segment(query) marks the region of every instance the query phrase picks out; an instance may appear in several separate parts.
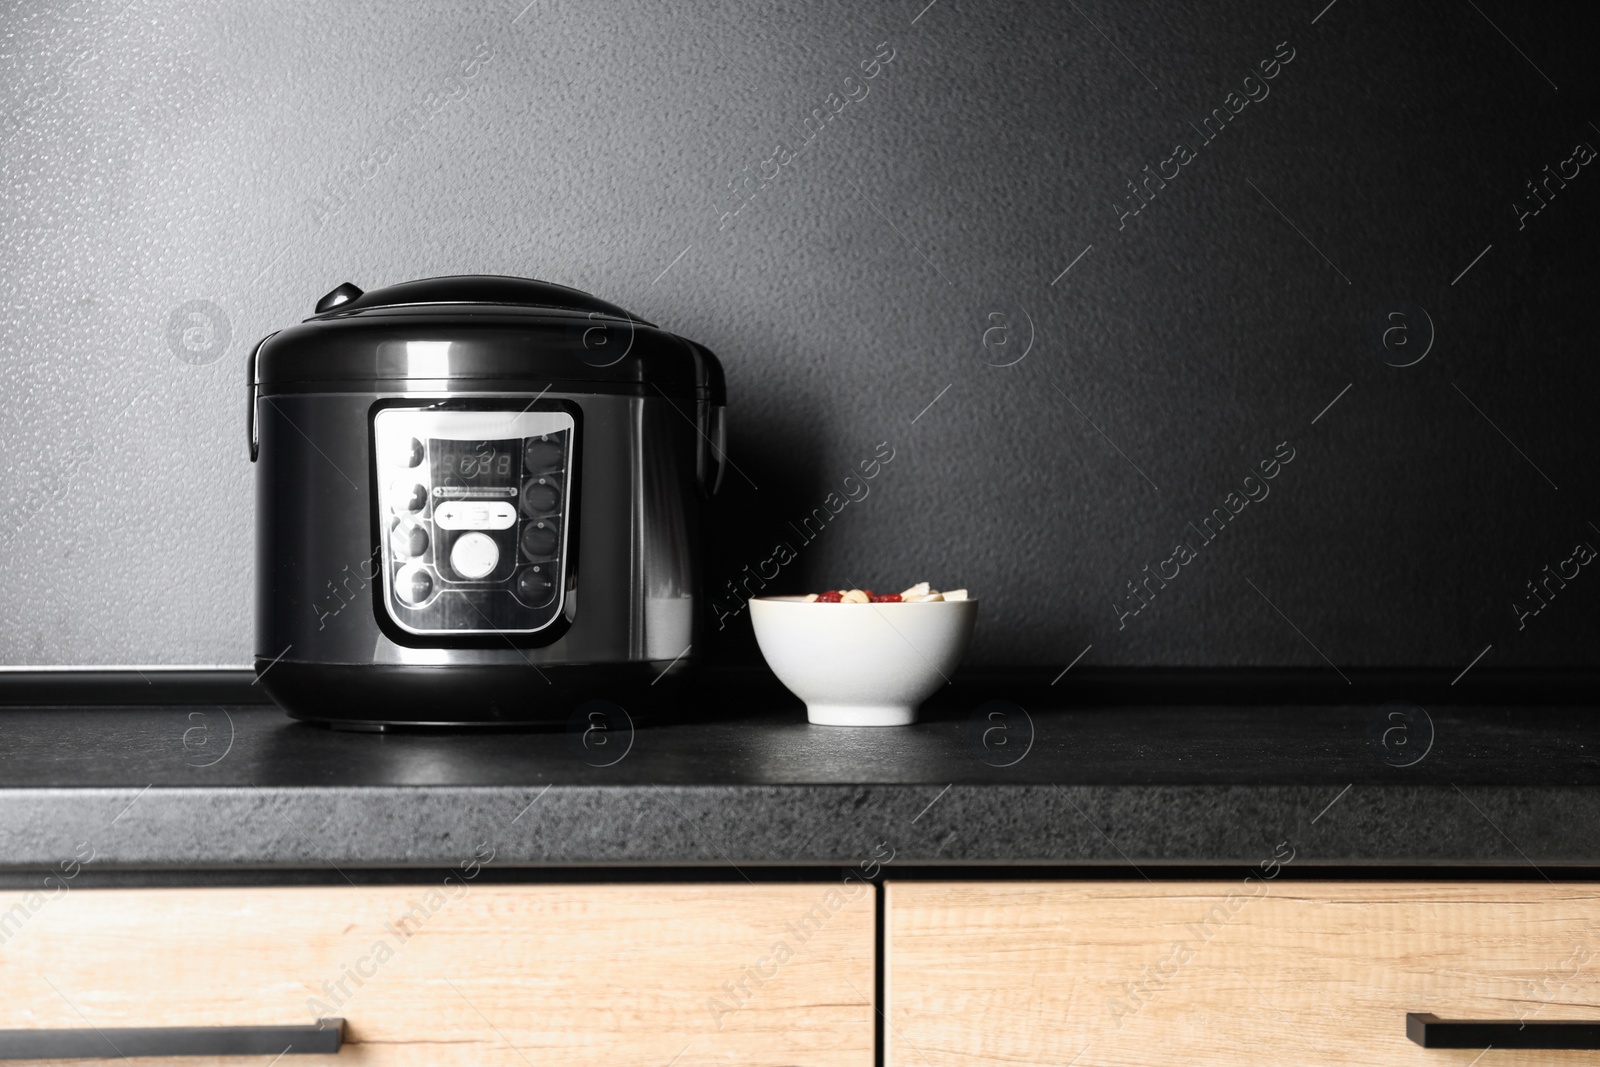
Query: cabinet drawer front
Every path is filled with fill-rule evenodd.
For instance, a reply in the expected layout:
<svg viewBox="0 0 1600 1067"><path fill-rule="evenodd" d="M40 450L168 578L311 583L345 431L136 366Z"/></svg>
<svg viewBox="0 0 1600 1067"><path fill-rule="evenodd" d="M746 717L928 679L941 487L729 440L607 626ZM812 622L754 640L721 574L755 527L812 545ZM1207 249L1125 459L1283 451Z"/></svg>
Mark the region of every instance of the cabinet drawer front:
<svg viewBox="0 0 1600 1067"><path fill-rule="evenodd" d="M337 1056L286 1056L281 1067L297 1064L650 1065L766 1064L870 1067L874 1049L874 890L865 884L471 886L455 883L392 887L92 890L0 894L0 1030L314 1025L319 1017L343 1017L345 1047ZM172 1057L137 1062L189 1067L200 1061ZM260 1056L207 1062L261 1064Z"/></svg>
<svg viewBox="0 0 1600 1067"><path fill-rule="evenodd" d="M1600 887L1586 885L1287 882L1256 880L1202 883L893 883L886 885L886 1063L893 1067L1012 1067L1020 1063L1194 1067L1201 1064L1468 1065L1484 1050L1423 1048L1407 1038L1407 1013L1431 1013L1447 1020L1600 1021ZM1482 1065L1595 1064L1600 1052L1496 1049Z"/></svg>

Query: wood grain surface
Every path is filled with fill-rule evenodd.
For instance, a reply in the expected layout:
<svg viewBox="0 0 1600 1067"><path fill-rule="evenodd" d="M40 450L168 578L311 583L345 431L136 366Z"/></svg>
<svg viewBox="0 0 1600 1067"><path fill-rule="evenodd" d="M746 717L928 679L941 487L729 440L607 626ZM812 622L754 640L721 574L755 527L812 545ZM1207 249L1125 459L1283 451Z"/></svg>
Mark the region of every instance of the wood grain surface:
<svg viewBox="0 0 1600 1067"><path fill-rule="evenodd" d="M339 1057L287 1056L282 1063L537 1065L688 1067L714 1064L867 1067L874 1061L874 889L864 884L474 886L459 880L447 886L95 890L0 894L0 1029L303 1024L328 1015L347 1019L346 1047ZM139 1060L141 1064L193 1067L195 1059Z"/></svg>
<svg viewBox="0 0 1600 1067"><path fill-rule="evenodd" d="M1245 882L890 883L886 887L886 1063L892 1067L1015 1067L1019 1064L1149 1067L1242 1064L1576 1065L1600 1063L1597 1051L1426 1050L1405 1038L1406 1012L1431 1012L1445 1018L1600 1021L1600 887L1590 885L1292 882L1257 879Z"/></svg>

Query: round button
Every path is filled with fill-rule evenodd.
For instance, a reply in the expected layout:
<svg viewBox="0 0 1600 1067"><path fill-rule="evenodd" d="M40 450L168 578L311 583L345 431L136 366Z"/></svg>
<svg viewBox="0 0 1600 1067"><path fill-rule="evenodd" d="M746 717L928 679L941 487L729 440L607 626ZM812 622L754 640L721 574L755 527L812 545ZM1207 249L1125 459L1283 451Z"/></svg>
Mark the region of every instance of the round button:
<svg viewBox="0 0 1600 1067"><path fill-rule="evenodd" d="M425 569L414 564L403 566L398 572L394 581L395 595L406 605L415 606L426 600L432 591L432 579Z"/></svg>
<svg viewBox="0 0 1600 1067"><path fill-rule="evenodd" d="M397 466L411 468L418 466L422 461L425 455L425 450L421 441L415 438L410 438L394 443L390 457L390 462Z"/></svg>
<svg viewBox="0 0 1600 1067"><path fill-rule="evenodd" d="M530 560L541 560L553 557L557 550L559 541L557 529L553 522L547 520L525 523L521 538L521 545L524 555Z"/></svg>
<svg viewBox="0 0 1600 1067"><path fill-rule="evenodd" d="M404 482L396 482L391 487L392 506L397 513L406 514L415 514L421 512L427 503L427 489L419 484L408 485Z"/></svg>
<svg viewBox="0 0 1600 1067"><path fill-rule="evenodd" d="M425 554L430 541L427 532L421 525L401 523L395 527L391 540L394 552L401 558L418 558Z"/></svg>
<svg viewBox="0 0 1600 1067"><path fill-rule="evenodd" d="M546 477L536 477L524 484L522 492L522 504L525 511L533 515L548 514L557 510L560 502L560 491L553 479Z"/></svg>
<svg viewBox="0 0 1600 1067"><path fill-rule="evenodd" d="M484 533L473 531L461 535L451 548L450 557L451 566L459 576L469 580L481 579L493 571L499 559L499 549L494 540Z"/></svg>
<svg viewBox="0 0 1600 1067"><path fill-rule="evenodd" d="M530 438L525 441L524 460L526 469L533 474L549 473L562 469L564 457L564 447L560 436L547 436L539 438Z"/></svg>
<svg viewBox="0 0 1600 1067"><path fill-rule="evenodd" d="M517 580L517 596L525 604L531 607L539 607L549 603L554 593L554 584L551 576L552 568L538 564L524 568L519 574Z"/></svg>

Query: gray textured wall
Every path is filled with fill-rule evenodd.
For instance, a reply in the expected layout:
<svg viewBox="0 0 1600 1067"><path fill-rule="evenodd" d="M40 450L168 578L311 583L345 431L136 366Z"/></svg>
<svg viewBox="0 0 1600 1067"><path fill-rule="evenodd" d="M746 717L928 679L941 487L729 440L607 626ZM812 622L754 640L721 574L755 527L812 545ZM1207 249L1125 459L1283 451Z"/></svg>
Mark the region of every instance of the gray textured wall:
<svg viewBox="0 0 1600 1067"><path fill-rule="evenodd" d="M241 663L249 659L251 498L244 447L243 360L256 337L303 317L326 288L466 271L536 276L585 288L710 346L725 359L734 414L730 473L712 571L724 579L769 557L772 545L886 440L896 456L772 584L780 592L839 584L966 583L985 598L975 660L1064 665L1092 642L1085 664L1464 664L1491 643L1485 663L1595 663L1600 575L1580 573L1520 629L1512 600L1595 529L1593 304L1600 165L1582 165L1537 214L1523 183L1599 141L1590 24L1503 0L1396 5L1365 0L1156 4L1101 0L1062 5L910 0L894 4L534 3L211 6L115 2L9 6L0 18L6 97L0 274L4 306L0 661L11 663ZM1139 614L1119 621L1113 599L1287 440L1296 459ZM1134 216L1124 184L1146 165L1175 176ZM806 115L844 105L787 165L766 164L779 141L800 149ZM1411 348L1383 347L1373 324L1406 303ZM1233 93L1238 112L1211 144L1192 127ZM734 218L730 186L746 169L771 176ZM750 654L743 615L720 637L723 656ZM1293 49L1271 81L1244 82L1259 62ZM894 58L865 78L882 41ZM1181 139L1196 158L1163 165Z"/></svg>

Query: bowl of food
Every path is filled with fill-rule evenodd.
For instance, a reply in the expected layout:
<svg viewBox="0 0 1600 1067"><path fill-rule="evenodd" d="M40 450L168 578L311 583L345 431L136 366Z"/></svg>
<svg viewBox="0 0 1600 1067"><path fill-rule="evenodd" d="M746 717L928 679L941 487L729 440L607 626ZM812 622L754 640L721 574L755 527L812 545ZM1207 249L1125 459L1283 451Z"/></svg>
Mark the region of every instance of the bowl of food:
<svg viewBox="0 0 1600 1067"><path fill-rule="evenodd" d="M806 704L808 719L812 724L844 726L893 726L914 723L918 706L948 681L970 643L979 604L963 590L941 592L924 582L896 594L877 595L870 590L836 590L804 596L755 597L749 602L754 630L762 655L782 683Z"/></svg>

